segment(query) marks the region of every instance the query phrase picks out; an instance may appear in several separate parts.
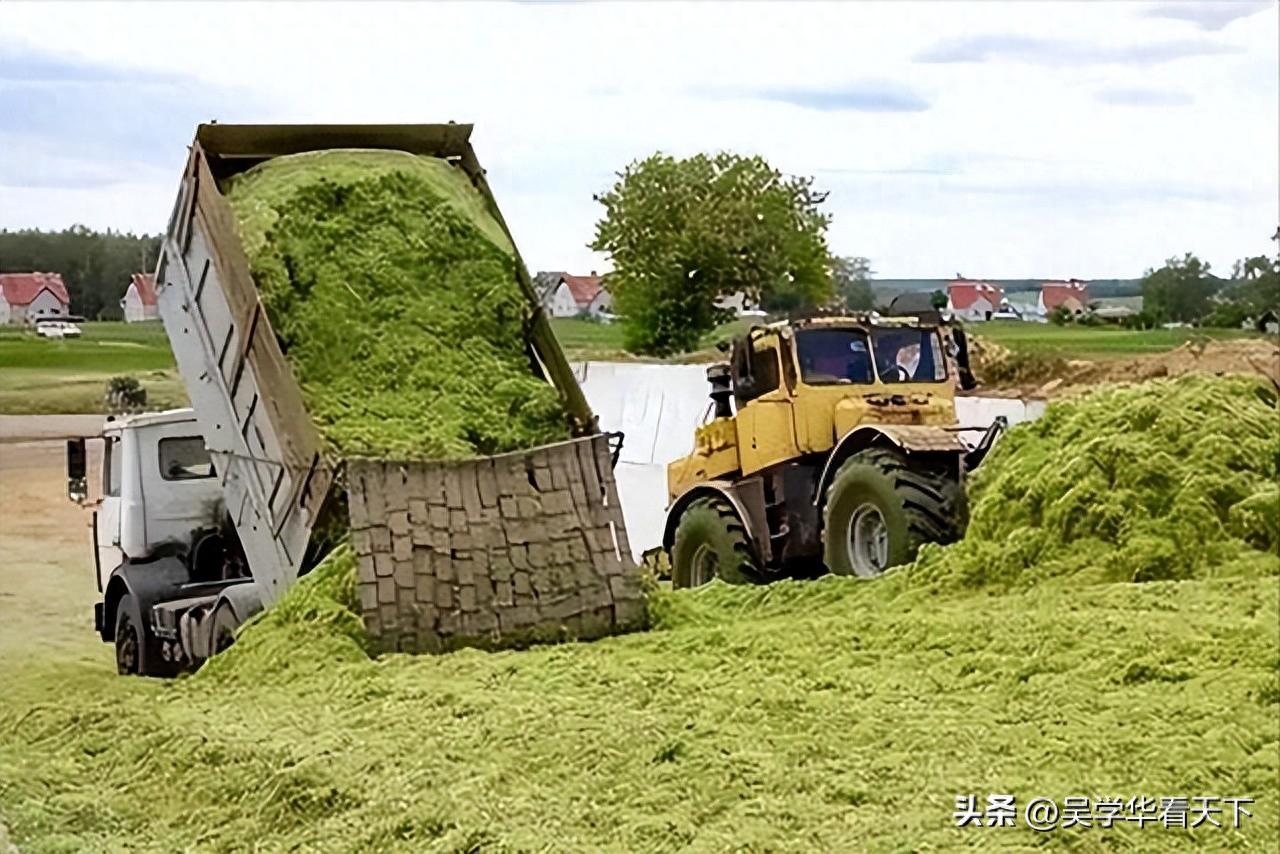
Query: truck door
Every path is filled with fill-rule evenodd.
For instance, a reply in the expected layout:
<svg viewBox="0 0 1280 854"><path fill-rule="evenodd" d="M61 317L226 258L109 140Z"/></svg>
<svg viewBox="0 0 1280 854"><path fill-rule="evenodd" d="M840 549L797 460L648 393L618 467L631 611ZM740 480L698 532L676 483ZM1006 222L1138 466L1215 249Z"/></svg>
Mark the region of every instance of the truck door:
<svg viewBox="0 0 1280 854"><path fill-rule="evenodd" d="M93 518L95 543L97 550L97 568L99 589L103 589L108 576L123 560L123 553L120 547L121 489L123 455L119 434L107 434L104 441L104 454L102 464L102 497Z"/></svg>
<svg viewBox="0 0 1280 854"><path fill-rule="evenodd" d="M738 408L736 419L741 470L745 476L798 455L790 394L782 380L781 364L777 336L767 334L754 337L735 355L738 365L736 385Z"/></svg>

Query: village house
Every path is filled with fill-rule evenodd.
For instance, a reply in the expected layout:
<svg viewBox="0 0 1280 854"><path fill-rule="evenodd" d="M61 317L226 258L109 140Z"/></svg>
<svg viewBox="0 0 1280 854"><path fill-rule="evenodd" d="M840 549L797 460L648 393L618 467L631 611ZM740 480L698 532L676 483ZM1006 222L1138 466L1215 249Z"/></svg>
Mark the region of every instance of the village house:
<svg viewBox="0 0 1280 854"><path fill-rule="evenodd" d="M15 325L34 325L39 318L64 316L69 313L70 305L69 295L61 276L55 273L32 272L28 273L0 273L0 324Z"/></svg>
<svg viewBox="0 0 1280 854"><path fill-rule="evenodd" d="M124 296L120 302L125 322L136 322L159 319L159 315L153 275L145 273L134 273Z"/></svg>
<svg viewBox="0 0 1280 854"><path fill-rule="evenodd" d="M612 296L603 286L603 278L593 271L587 276L577 276L562 272L539 273L536 279L541 289L541 299L544 307L552 317L572 317L582 315L600 315L609 313L613 307Z"/></svg>
<svg viewBox="0 0 1280 854"><path fill-rule="evenodd" d="M1037 312L1042 316L1047 316L1060 307L1065 308L1072 316L1082 314L1087 310L1089 303L1087 284L1079 279L1043 281L1037 306Z"/></svg>
<svg viewBox="0 0 1280 854"><path fill-rule="evenodd" d="M959 277L947 283L948 309L955 317L965 320L979 321L990 320L995 312L999 311L1004 299L1004 293L1002 289L987 282Z"/></svg>

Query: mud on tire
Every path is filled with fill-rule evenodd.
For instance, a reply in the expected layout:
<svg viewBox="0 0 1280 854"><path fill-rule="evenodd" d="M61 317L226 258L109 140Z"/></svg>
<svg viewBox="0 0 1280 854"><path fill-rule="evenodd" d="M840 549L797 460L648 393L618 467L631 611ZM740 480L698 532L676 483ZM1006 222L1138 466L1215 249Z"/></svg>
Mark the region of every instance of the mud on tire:
<svg viewBox="0 0 1280 854"><path fill-rule="evenodd" d="M730 584L757 583L760 577L745 528L730 504L719 498L702 498L692 502L682 514L674 536L671 556L673 588L697 587L717 577Z"/></svg>
<svg viewBox="0 0 1280 854"><path fill-rule="evenodd" d="M953 468L945 458L918 455L909 459L898 451L885 448L870 448L851 455L840 467L827 490L824 509L824 558L833 574L874 576L891 567L913 561L921 544L928 542L950 543L962 535L967 519L963 492ZM880 559L867 560L868 554Z"/></svg>

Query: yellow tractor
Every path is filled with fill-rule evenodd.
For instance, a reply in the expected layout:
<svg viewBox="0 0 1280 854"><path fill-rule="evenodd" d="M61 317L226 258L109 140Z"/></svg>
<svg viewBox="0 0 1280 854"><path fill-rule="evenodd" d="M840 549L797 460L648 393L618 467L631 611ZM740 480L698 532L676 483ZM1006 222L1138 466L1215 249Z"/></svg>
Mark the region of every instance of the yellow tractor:
<svg viewBox="0 0 1280 854"><path fill-rule="evenodd" d="M1006 423L997 418L973 448L961 441L955 406L955 390L973 388L964 334L935 312L932 316L884 317L874 313L792 320L754 327L730 346L730 362L709 367L710 419L696 430L694 452L668 465L669 506L664 535L675 587L694 587L718 577L729 583L763 582L781 577L808 577L823 572L872 577L913 559L922 542L948 542L962 535L967 516L962 480L979 463Z"/></svg>

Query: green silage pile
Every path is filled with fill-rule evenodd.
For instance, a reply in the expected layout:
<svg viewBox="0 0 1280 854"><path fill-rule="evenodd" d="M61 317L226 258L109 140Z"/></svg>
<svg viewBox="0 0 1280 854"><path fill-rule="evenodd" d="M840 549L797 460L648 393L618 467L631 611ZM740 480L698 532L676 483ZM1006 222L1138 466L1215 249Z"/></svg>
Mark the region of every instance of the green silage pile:
<svg viewBox="0 0 1280 854"><path fill-rule="evenodd" d="M1193 579L1229 574L1280 575L1280 492L1277 488L1280 460L1280 421L1274 391L1256 378L1189 375L1134 385L1101 387L1081 397L1052 404L1043 418L1017 428L999 442L970 485L971 519L964 540L950 547L925 547L915 565L904 571L936 588L1024 588L1060 580L1073 584Z"/></svg>
<svg viewBox="0 0 1280 854"><path fill-rule="evenodd" d="M514 248L462 171L442 160L388 151L335 150L275 158L231 179L225 189L265 308L302 389L304 401L324 439L339 456L393 456L434 459L467 457L523 449L568 437L566 417L556 390L532 374L523 333L529 310L516 279Z"/></svg>

